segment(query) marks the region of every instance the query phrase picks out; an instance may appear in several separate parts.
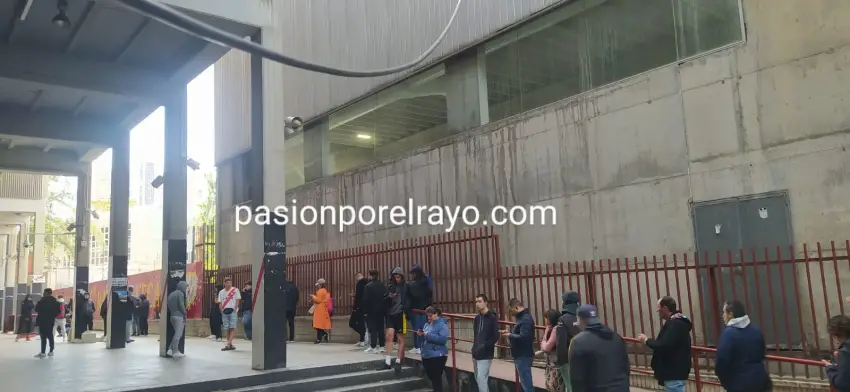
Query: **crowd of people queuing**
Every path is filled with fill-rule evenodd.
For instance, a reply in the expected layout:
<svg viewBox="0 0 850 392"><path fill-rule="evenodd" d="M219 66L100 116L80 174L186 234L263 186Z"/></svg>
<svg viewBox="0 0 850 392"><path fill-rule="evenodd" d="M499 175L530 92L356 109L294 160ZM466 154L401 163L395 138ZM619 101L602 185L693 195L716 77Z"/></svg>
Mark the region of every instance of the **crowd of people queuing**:
<svg viewBox="0 0 850 392"><path fill-rule="evenodd" d="M549 392L628 391L630 367L625 340L601 321L594 305L582 304L578 291L563 293L561 310L547 310L543 338L535 353L535 319L520 299L513 298L508 301L508 310L513 319L510 329L500 329L500 318L484 293L474 297L473 345L471 349L474 375L479 392L488 392L496 346L503 338L507 340L522 392L534 391L532 365L536 356L545 358L545 387ZM407 280L403 268L394 268L387 283L383 282L377 270L370 270L367 278L357 273L349 326L360 336L355 348L365 348L366 353L386 354L382 369L401 369L405 354L405 337L408 322L413 330L413 347L406 353L419 355L434 391L443 391L443 375L448 353L449 331L440 309L433 305L433 282L419 265L414 265ZM763 392L772 390L773 385L765 364L766 347L763 333L751 321L742 302L732 299L723 304L724 328L718 340L714 371L723 389L732 392ZM667 392L685 392L692 367L692 321L679 309L675 298L664 296L656 302L656 312L664 322L656 338L639 333L636 340L652 351L651 368L660 386ZM74 315L78 315L78 335L92 327L95 306L86 293L76 306L48 288L37 303L27 294L20 307L17 341L23 336L29 341L35 325L41 338L41 350L35 357L53 356L55 337L66 338ZM240 291L228 276L217 289L217 295L209 318L213 339L226 341L223 351L233 350L237 315L241 315L246 339L251 340L252 298L251 282L246 282ZM829 383L836 391L850 391L850 317L838 314L828 321L828 333L838 346L831 360L824 360ZM334 301L323 278L315 283L316 291L308 300L317 344L329 343ZM132 286L129 290L126 342L132 342L131 336L147 336L150 304L145 294L135 297ZM180 282L166 302L176 336L182 335L186 320L186 282ZM290 343L295 340L295 311L299 301L298 290L291 281L287 281L285 310ZM177 338L168 349L168 356L180 357ZM99 313L106 320L107 304L104 300Z"/></svg>

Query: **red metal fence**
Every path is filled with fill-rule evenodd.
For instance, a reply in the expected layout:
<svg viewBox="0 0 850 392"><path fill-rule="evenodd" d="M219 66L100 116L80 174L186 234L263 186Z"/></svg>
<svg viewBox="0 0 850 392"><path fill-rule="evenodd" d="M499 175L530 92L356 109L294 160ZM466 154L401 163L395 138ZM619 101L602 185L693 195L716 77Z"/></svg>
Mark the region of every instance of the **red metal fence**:
<svg viewBox="0 0 850 392"><path fill-rule="evenodd" d="M215 301L218 291L216 286L223 285L224 278L229 277L233 279L233 284L241 290L244 283L253 281L252 274L252 265L241 265L243 266L228 267L209 270L204 268L203 292L211 295L204 295L201 303L203 304L202 313L202 318L209 318L211 309Z"/></svg>
<svg viewBox="0 0 850 392"><path fill-rule="evenodd" d="M500 277L498 241L491 227L470 230L342 250L289 258L287 274L299 290L300 298L308 298L315 290L314 284L320 278L325 279L334 301L335 314L350 314L352 307L356 272L366 275L369 269L377 269L382 279L388 279L393 268L401 267L406 275L415 264L419 264L432 277L434 284L434 302L447 311L470 312L473 297L480 292L491 298L500 300ZM309 307L306 301L300 301L297 310L297 315L307 315Z"/></svg>
<svg viewBox="0 0 850 392"><path fill-rule="evenodd" d="M692 337L695 346L707 347L695 352L703 369L713 369L713 348L723 327L721 315L724 300L737 299L744 303L753 323L763 330L769 352L792 360L770 362L771 372L784 377L823 379L822 367L806 361L817 361L830 356L836 346L827 335L825 325L830 316L844 313L844 295L850 294L850 242L765 248L758 250L688 253L567 262L505 267L501 266L498 235L490 227L289 258L288 275L299 289L302 299L313 293L316 280L324 278L333 297L337 315L349 314L352 307L356 273L376 268L385 280L393 268L402 267L406 273L416 263L432 276L435 286L434 302L447 313L473 314L473 299L478 292L486 294L503 315L508 298L520 298L534 314L537 324L545 324L545 310L560 308L562 293L568 290L579 291L583 302L596 305L603 321L624 336L657 335L662 323L656 313L656 301L666 294L676 299L681 309L693 322ZM224 276L232 276L237 286L251 279L251 265L205 272L206 292L213 292L212 286ZM635 345L629 348L633 366L648 366L650 353L643 346ZM307 300L300 302L296 313L307 316ZM205 298L206 309L212 305L213 298Z"/></svg>

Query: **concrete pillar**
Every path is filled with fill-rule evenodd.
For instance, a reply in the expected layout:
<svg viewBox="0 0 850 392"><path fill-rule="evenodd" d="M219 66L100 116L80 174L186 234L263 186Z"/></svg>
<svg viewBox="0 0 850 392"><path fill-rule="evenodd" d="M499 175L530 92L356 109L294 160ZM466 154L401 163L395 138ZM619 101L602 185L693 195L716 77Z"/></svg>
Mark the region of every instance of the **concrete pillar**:
<svg viewBox="0 0 850 392"><path fill-rule="evenodd" d="M3 283L4 287L3 308L2 314L4 321L9 315L14 314L15 305L14 304L16 298L15 289L15 274L16 272L14 254L14 246L15 242L11 232L7 232L2 235L0 239L4 245L4 249L0 256L5 263L4 266L5 273Z"/></svg>
<svg viewBox="0 0 850 392"><path fill-rule="evenodd" d="M84 299L84 295L89 292L89 275L90 253L89 243L91 236L90 232L91 208L91 164L88 164L85 173L78 176L75 227L75 269L74 302L77 307ZM80 339L84 326L85 320L81 317L73 317L71 333L72 340ZM95 304L98 310L101 304Z"/></svg>
<svg viewBox="0 0 850 392"><path fill-rule="evenodd" d="M313 124L303 134L303 147L304 173L305 183L322 178L331 173L332 164L331 161L332 157L330 153L330 134L329 123L326 117Z"/></svg>
<svg viewBox="0 0 850 392"><path fill-rule="evenodd" d="M110 232L108 278L107 284L110 288L107 321L107 349L125 348L127 335L127 323L131 312L128 295L128 226L129 222L130 174L130 159L129 132L121 129L122 134L119 141L112 147L111 195L110 204Z"/></svg>
<svg viewBox="0 0 850 392"><path fill-rule="evenodd" d="M17 293L17 303L21 303L27 294L31 294L29 284L28 286L29 279L28 246L24 246L28 244L29 230L29 224L21 224L19 227L20 229L17 235L17 273L16 277Z"/></svg>
<svg viewBox="0 0 850 392"><path fill-rule="evenodd" d="M45 272L45 242L52 239L46 235L45 220L46 211L40 211L35 213L35 235L31 237L32 243L29 249L32 255L33 261L31 274L34 276L40 276L44 280ZM34 279L31 283L31 292L34 298L40 298L45 286L46 281L36 282Z"/></svg>
<svg viewBox="0 0 850 392"><path fill-rule="evenodd" d="M284 120L287 115L298 115L294 113L286 114L283 104L283 66L252 55L251 62L251 142L252 150L250 187L252 192L252 203L255 208L262 205L272 208L285 204L286 198L285 170L280 170L285 164L284 131ZM281 310L286 300L283 285L286 278L286 249L285 228L280 217L274 216L269 225L252 228L251 256L254 278L254 294L252 327L252 367L258 371L286 367L286 340L287 336L285 314ZM261 37L254 37L255 42L260 42L273 50L282 50L282 35L273 28L263 28ZM272 12L276 19L280 13ZM244 297L244 301L252 300Z"/></svg>
<svg viewBox="0 0 850 392"><path fill-rule="evenodd" d="M179 339L179 352L185 352L185 327L178 337L170 323L171 312L167 310L167 296L176 290L179 282L186 281L187 246L187 91L185 86L175 93L165 107L165 144L163 198L163 219L162 282L166 282L166 291L161 303L166 310L160 314L160 336L166 336L159 343L159 355L164 358L173 339Z"/></svg>
<svg viewBox="0 0 850 392"><path fill-rule="evenodd" d="M446 66L446 82L447 120L449 131L453 133L462 132L489 122L489 114L486 73L483 50L479 51L466 51L448 62Z"/></svg>

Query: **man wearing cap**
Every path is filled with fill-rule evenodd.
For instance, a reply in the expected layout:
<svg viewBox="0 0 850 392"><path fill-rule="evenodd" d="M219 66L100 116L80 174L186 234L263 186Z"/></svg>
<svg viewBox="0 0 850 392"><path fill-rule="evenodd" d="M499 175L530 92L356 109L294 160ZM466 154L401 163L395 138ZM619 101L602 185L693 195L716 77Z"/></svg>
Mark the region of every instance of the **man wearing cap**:
<svg viewBox="0 0 850 392"><path fill-rule="evenodd" d="M562 299L562 315L559 319L556 340L557 363L561 370L561 374L564 382L566 392L571 392L571 384L569 372L569 349L572 339L581 332L576 325L577 320L577 312L580 302L580 297L578 292L574 291L570 291L563 294Z"/></svg>
<svg viewBox="0 0 850 392"><path fill-rule="evenodd" d="M572 339L569 349L569 372L573 392L599 391L616 392L626 392L630 391L629 382L629 363L626 349L623 339L616 333L602 323L597 316L596 308L591 305L582 305L577 309L578 326L582 331Z"/></svg>

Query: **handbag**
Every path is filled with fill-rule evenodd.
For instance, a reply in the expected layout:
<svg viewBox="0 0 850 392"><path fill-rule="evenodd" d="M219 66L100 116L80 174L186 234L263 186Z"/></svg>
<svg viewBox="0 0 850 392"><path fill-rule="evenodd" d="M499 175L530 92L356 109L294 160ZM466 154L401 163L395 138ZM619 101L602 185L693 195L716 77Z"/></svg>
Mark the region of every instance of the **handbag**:
<svg viewBox="0 0 850 392"><path fill-rule="evenodd" d="M308 311L308 312L310 315L314 314L315 308L316 310L316 305L314 304Z"/></svg>

